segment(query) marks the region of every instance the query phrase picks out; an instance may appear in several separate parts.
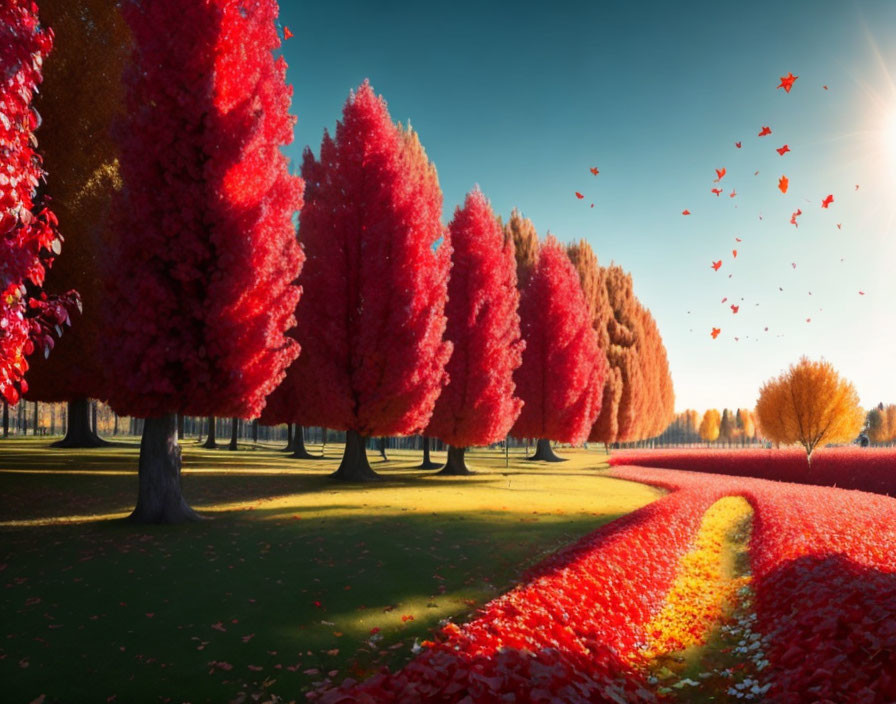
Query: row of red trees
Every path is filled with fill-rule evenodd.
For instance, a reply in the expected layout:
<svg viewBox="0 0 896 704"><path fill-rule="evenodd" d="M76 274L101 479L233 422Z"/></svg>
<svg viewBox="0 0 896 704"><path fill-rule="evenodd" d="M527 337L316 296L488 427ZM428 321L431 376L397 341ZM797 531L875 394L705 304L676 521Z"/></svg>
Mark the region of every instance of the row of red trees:
<svg viewBox="0 0 896 704"><path fill-rule="evenodd" d="M549 439L567 442L628 440L658 434L671 418L673 395L664 349L653 318L635 299L630 277L616 266L601 267L585 242L566 248L550 235L541 245L530 222L515 212L503 228L478 188L471 192L446 229L441 223L442 197L436 172L414 131L392 122L385 103L366 82L349 97L334 136L325 133L318 158L306 148L300 178L290 175L280 148L293 139L284 61L273 54L279 45L274 0L214 0L185 6L177 0L122 3L122 17L111 3L47 1L51 22L59 20L60 76L88 55L106 63L90 80L100 82L98 105L83 104L84 121L47 119L48 146L67 167L60 183L61 229L79 237L67 246L79 252L81 277L60 268L56 286L75 279L88 304L76 330L44 364L34 366L30 398L52 401L104 397L121 414L146 417L140 460L140 492L134 519L150 522L187 520L195 516L181 496L176 414L223 415L346 429L346 452L335 476L353 481L376 478L365 455L363 437L425 433L450 443L448 473L465 473L463 448L493 443L509 434L540 439L535 458L550 459ZM62 116L73 88L44 91L45 113ZM85 134L108 140L74 158L64 150L85 143ZM298 242L291 219L300 209Z"/></svg>

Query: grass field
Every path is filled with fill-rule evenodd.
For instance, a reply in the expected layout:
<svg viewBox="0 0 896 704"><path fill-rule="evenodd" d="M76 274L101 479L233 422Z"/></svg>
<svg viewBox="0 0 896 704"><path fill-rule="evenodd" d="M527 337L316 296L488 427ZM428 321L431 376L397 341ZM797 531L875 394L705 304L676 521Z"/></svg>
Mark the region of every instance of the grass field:
<svg viewBox="0 0 896 704"><path fill-rule="evenodd" d="M30 702L44 694L46 702L133 701L190 702L259 701L304 700L303 692L325 677L365 676L384 664L397 668L411 657L414 640L428 638L441 619L465 620L480 605L518 581L526 569L545 556L603 524L659 497L659 489L602 476L607 457L597 451L562 450L569 461L559 465L527 463L520 454L511 454L509 468L499 452L471 452L467 463L479 473L470 477L436 477L412 468L421 461L418 453L393 450L386 464L371 452L374 468L385 475L385 482L360 486L337 485L325 476L336 468L341 447L328 444L326 461L295 461L271 446L248 446L236 452L202 450L189 441L185 446L184 494L208 520L183 526L136 526L124 521L136 498L136 443L95 450L48 450L48 438L0 440L0 575L3 624L0 634L0 670L6 702Z"/></svg>

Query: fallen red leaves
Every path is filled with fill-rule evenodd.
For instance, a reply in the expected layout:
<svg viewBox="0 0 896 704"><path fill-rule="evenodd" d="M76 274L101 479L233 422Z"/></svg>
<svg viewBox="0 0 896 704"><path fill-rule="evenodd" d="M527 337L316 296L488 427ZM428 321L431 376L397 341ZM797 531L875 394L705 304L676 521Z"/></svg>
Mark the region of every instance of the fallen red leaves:
<svg viewBox="0 0 896 704"><path fill-rule="evenodd" d="M406 701L451 702L652 702L657 697L647 686L637 657L645 640L645 627L661 606L676 575L680 559L689 548L707 508L718 498L718 491L698 491L673 494L609 524L540 564L518 588L487 604L475 620L460 627L450 623L442 630L442 637L399 672L384 672L362 683L347 679L340 687L317 692L312 697L323 704Z"/></svg>
<svg viewBox="0 0 896 704"><path fill-rule="evenodd" d="M814 453L811 468L807 464L805 452L797 449L774 450L760 449L741 449L735 450L707 449L638 450L614 452L610 459L611 466L633 465L714 473L860 490L896 496L896 448L872 448L845 447L841 448L827 448Z"/></svg>
<svg viewBox="0 0 896 704"><path fill-rule="evenodd" d="M811 701L884 703L896 701L896 560L892 557L896 539L896 501L888 497L827 487L811 487L746 478L636 467L614 468L614 476L682 490L685 494L711 491L745 496L755 508L751 556L756 596L757 623L768 664L761 676L769 686L767 701L794 704Z"/></svg>

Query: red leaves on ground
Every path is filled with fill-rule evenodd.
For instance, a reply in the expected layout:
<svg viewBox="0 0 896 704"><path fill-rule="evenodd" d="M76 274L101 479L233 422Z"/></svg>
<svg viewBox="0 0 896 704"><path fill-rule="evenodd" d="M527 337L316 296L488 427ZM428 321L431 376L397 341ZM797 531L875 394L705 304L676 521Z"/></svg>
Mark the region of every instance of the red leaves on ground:
<svg viewBox="0 0 896 704"><path fill-rule="evenodd" d="M896 701L896 596L896 568L892 556L892 546L896 540L896 501L890 497L826 487L811 487L739 477L632 467L614 469L613 475L679 490L683 493L715 491L722 495L740 494L749 500L755 511L753 534L750 548L756 598L757 627L768 664L760 676L769 687L765 700L793 704L812 701L882 703ZM853 449L825 451L833 459L857 462L858 469L874 460L860 461L859 457L879 455L877 450ZM878 457L888 457L891 471L895 451L885 450Z"/></svg>
<svg viewBox="0 0 896 704"><path fill-rule="evenodd" d="M550 702L656 702L656 695L646 687L645 675L635 664L647 623L660 607L675 577L681 556L688 550L707 508L715 501L717 491L674 493L615 521L551 557L534 569L520 586L486 605L475 620L460 627L450 623L443 629L441 642L433 643L402 670L392 673L385 671L360 684L348 679L339 687L311 693L309 698L322 704L426 701L449 704L510 701L526 704ZM650 556L646 559L632 560L632 554Z"/></svg>
<svg viewBox="0 0 896 704"><path fill-rule="evenodd" d="M611 466L636 465L647 467L659 467L782 481L823 486L836 486L841 488L896 495L896 448L836 448L830 447L814 452L811 467L807 465L805 452L800 449L770 450L764 449L678 449L641 451L635 450L614 452L610 459Z"/></svg>

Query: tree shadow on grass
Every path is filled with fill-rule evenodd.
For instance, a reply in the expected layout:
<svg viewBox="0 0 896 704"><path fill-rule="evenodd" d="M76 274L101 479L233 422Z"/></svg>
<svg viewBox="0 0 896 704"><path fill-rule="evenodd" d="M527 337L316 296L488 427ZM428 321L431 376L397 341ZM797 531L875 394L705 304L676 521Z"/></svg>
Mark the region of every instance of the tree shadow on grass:
<svg viewBox="0 0 896 704"><path fill-rule="evenodd" d="M101 701L114 692L121 701L140 701L173 695L189 701L231 701L255 679L277 678L269 692L291 699L326 672L337 669L340 678L358 670L371 671L382 665L400 667L410 659L413 638L426 639L445 616L466 621L472 609L511 587L532 563L615 516L570 515L540 524L522 522L522 513L419 513L377 512L356 517L344 515L349 504L335 502L317 508L327 520L290 520L271 511L270 516L226 515L220 520L150 529L116 520L13 534L0 552L7 588L0 596L7 632L0 669L10 701L30 701L34 692L46 693L49 701ZM383 639L372 648L368 642L375 627ZM234 668L208 675L220 661ZM264 669L257 676L247 665ZM35 648L35 634L44 640Z"/></svg>

